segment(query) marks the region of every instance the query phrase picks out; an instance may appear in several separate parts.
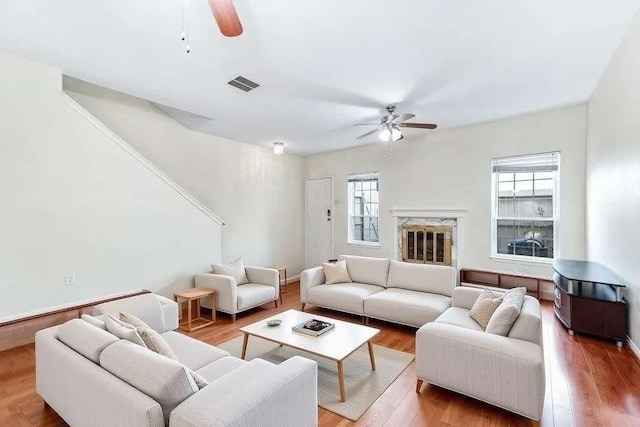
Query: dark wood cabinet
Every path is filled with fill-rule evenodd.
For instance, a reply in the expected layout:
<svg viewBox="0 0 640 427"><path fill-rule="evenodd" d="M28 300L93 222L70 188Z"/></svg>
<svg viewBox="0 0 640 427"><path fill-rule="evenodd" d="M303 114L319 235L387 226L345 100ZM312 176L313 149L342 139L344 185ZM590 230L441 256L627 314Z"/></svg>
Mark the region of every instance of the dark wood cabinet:
<svg viewBox="0 0 640 427"><path fill-rule="evenodd" d="M623 293L625 286L614 274L600 264L582 261L556 260L554 264L554 310L558 319L569 329L569 333L578 332L616 341L621 346L627 339L627 306Z"/></svg>

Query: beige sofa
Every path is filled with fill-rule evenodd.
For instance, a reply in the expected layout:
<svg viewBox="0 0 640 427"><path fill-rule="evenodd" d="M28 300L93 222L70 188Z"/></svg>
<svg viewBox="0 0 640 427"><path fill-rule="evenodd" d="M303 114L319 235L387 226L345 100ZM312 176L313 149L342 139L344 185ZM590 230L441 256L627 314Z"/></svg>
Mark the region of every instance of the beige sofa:
<svg viewBox="0 0 640 427"><path fill-rule="evenodd" d="M131 301L123 300L97 306L96 313L115 313L125 310L139 317L162 335L177 356L178 361L159 355L139 345L120 339L103 329L84 320L74 319L62 325L39 331L36 335L36 388L41 397L71 426L113 427L161 426L182 427L233 426L317 426L317 363L298 356L277 365L258 359L247 362L215 347L170 330L177 325L177 306L168 299L149 294ZM199 390L188 369L195 371L210 383Z"/></svg>
<svg viewBox="0 0 640 427"><path fill-rule="evenodd" d="M520 314L506 337L487 333L468 314L482 289L459 286L453 291L452 306L433 322L424 325L416 332L416 372L418 380L417 392L424 381L458 392L519 414L537 421L541 417L544 400L545 382L540 303L534 298L526 295Z"/></svg>
<svg viewBox="0 0 640 427"><path fill-rule="evenodd" d="M387 259L342 255L339 260L345 260L352 283L344 283L327 285L322 267L311 268L302 272L300 278L300 297L304 307L309 304L354 314L369 318L374 318L417 327L434 320L451 305L451 296L456 283L456 269L451 267L407 263Z"/></svg>

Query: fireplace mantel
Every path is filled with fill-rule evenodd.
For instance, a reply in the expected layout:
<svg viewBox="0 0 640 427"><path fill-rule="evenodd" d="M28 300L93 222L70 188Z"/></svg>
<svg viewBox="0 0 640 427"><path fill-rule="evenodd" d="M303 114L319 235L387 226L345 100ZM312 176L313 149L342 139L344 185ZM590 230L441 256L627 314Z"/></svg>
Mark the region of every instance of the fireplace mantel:
<svg viewBox="0 0 640 427"><path fill-rule="evenodd" d="M395 208L390 210L393 217L423 218L464 218L468 210L456 209L422 209L414 208L410 209L404 208Z"/></svg>

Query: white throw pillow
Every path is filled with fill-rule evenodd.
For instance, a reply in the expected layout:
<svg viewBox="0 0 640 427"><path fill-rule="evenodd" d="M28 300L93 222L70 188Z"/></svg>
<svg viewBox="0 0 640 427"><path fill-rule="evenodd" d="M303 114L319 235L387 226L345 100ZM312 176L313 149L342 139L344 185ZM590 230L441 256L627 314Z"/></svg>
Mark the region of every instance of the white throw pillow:
<svg viewBox="0 0 640 427"><path fill-rule="evenodd" d="M507 336L513 325L520 314L520 312L527 290L524 286L519 288L513 288L505 293L502 298L502 302L492 315L485 330L489 333L503 336Z"/></svg>
<svg viewBox="0 0 640 427"><path fill-rule="evenodd" d="M106 325L104 321L93 316L86 314L82 314L81 319L86 322L103 330L106 330Z"/></svg>
<svg viewBox="0 0 640 427"><path fill-rule="evenodd" d="M157 353L175 360L179 360L169 345L160 334L151 328L143 321L137 317L129 313L121 312L120 315L120 320L125 323L129 324L136 328L136 330L147 348Z"/></svg>
<svg viewBox="0 0 640 427"><path fill-rule="evenodd" d="M503 301L499 296L494 295L489 289L485 289L478 297L471 309L468 315L474 320L485 330L493 314Z"/></svg>
<svg viewBox="0 0 640 427"><path fill-rule="evenodd" d="M323 269L326 279L326 284L347 283L351 283L352 281L347 270L346 261L342 260L335 263L323 263Z"/></svg>
<svg viewBox="0 0 640 427"><path fill-rule="evenodd" d="M213 274L217 274L229 276L235 278L237 286L238 285L249 283L245 270L242 258L239 258L227 264L212 264L211 266Z"/></svg>
<svg viewBox="0 0 640 427"><path fill-rule="evenodd" d="M111 315L107 315L105 322L108 333L109 332L121 339L124 339L131 342L139 345L145 348L148 348L138 333L135 327L131 325L121 321Z"/></svg>

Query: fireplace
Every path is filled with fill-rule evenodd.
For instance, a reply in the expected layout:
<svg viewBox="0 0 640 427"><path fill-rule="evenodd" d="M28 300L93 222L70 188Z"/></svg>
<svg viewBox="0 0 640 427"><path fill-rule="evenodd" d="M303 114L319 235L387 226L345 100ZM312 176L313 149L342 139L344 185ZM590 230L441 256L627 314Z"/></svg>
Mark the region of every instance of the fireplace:
<svg viewBox="0 0 640 427"><path fill-rule="evenodd" d="M439 226L431 225L410 225L404 224L402 227L402 260L406 262L431 264L452 266L452 226L443 225Z"/></svg>
<svg viewBox="0 0 640 427"><path fill-rule="evenodd" d="M460 264L461 248L466 210L456 209L396 209L390 210L395 221L394 227L395 243L394 259L401 261L415 263L421 263L452 266L456 267Z"/></svg>

